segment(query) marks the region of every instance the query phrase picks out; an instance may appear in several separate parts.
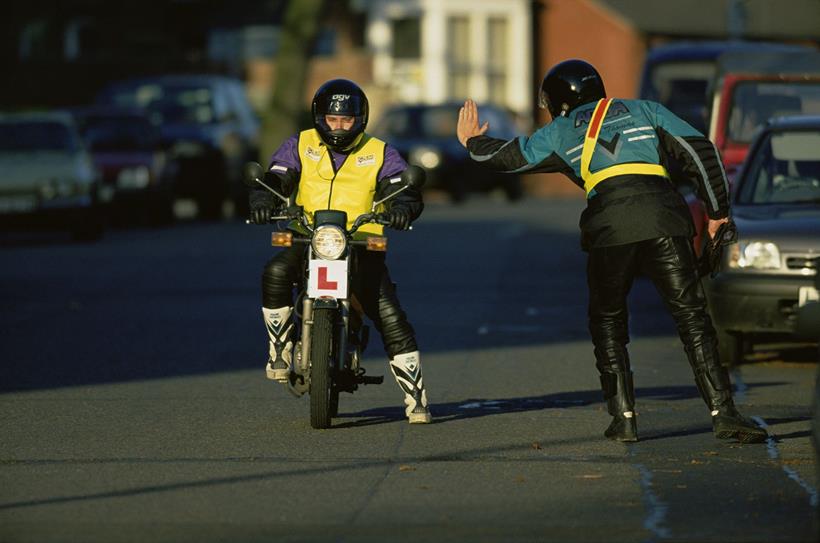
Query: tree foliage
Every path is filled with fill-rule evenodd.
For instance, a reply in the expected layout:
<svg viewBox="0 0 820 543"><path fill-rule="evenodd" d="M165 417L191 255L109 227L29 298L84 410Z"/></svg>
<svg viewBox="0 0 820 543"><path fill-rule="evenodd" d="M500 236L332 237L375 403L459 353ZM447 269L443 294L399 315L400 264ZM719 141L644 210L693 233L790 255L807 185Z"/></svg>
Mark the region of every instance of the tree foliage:
<svg viewBox="0 0 820 543"><path fill-rule="evenodd" d="M291 0L286 10L277 55L275 80L269 108L263 115L260 143L260 162L266 164L272 152L288 137L298 131L304 105L303 101L307 77L308 63L318 30L324 0Z"/></svg>

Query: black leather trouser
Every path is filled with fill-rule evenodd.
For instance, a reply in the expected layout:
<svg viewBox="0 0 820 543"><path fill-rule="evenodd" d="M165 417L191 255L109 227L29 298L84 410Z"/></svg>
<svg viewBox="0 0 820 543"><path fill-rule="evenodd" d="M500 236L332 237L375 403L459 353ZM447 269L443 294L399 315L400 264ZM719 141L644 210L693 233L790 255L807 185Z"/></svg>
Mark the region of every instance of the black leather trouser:
<svg viewBox="0 0 820 543"><path fill-rule="evenodd" d="M351 289L354 299L361 307L366 316L370 319L381 336L385 350L391 359L396 355L418 350L413 329L409 323L397 297L395 284L391 281L385 260L385 253L356 250L358 251L354 260L356 267L353 271ZM291 247L282 250L265 265L262 276L262 300L263 306L270 309L294 305L294 285L300 282L302 273L305 266L306 252L305 247Z"/></svg>
<svg viewBox="0 0 820 543"><path fill-rule="evenodd" d="M712 409L731 403L731 387L727 371L719 363L716 335L707 310L707 302L696 268L696 259L691 241L685 237L663 237L629 244L592 249L589 254L587 273L589 292L589 327L595 349L596 364L601 374L629 373L630 367L626 346L629 341L627 298L635 276L641 271L653 282L671 314L693 370L698 387L706 402Z"/></svg>

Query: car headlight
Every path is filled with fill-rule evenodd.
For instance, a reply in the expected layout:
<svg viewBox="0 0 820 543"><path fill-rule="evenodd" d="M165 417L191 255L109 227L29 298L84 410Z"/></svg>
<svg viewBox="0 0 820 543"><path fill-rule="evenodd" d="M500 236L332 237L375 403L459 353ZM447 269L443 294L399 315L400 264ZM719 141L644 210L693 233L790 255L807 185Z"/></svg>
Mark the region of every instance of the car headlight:
<svg viewBox="0 0 820 543"><path fill-rule="evenodd" d="M119 172L117 180L117 186L126 189L142 189L146 187L150 184L151 177L149 169L145 166L139 166L132 168L125 168Z"/></svg>
<svg viewBox="0 0 820 543"><path fill-rule="evenodd" d="M731 268L748 269L779 269L781 265L780 253L777 245L771 242L759 241L742 241L730 246L728 266Z"/></svg>
<svg viewBox="0 0 820 543"><path fill-rule="evenodd" d="M347 244L345 235L340 227L333 225L325 225L317 228L314 233L311 243L314 252L321 258L327 260L336 260L344 253Z"/></svg>
<svg viewBox="0 0 820 543"><path fill-rule="evenodd" d="M411 163L419 164L425 168L430 170L434 169L440 165L442 161L442 156L439 151L431 147L418 147L411 152L409 158Z"/></svg>

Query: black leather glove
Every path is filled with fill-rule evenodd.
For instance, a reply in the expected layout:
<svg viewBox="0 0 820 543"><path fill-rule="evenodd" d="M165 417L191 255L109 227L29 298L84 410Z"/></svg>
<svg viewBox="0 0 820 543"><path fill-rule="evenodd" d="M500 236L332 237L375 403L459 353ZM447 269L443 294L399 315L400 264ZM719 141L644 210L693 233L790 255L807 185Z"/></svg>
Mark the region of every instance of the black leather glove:
<svg viewBox="0 0 820 543"><path fill-rule="evenodd" d="M267 224L271 216L275 214L276 210L274 195L267 192L259 191L252 191L249 196L250 219L253 224Z"/></svg>
<svg viewBox="0 0 820 543"><path fill-rule="evenodd" d="M713 278L720 272L723 256L724 247L737 242L738 234L735 223L731 220L721 225L716 233L714 238L708 239L708 233L704 232L707 238L702 254L698 263L698 270L701 277L708 275Z"/></svg>
<svg viewBox="0 0 820 543"><path fill-rule="evenodd" d="M390 227L397 230L408 230L412 222L411 211L403 207L395 207L390 209L387 214L387 217L390 222Z"/></svg>

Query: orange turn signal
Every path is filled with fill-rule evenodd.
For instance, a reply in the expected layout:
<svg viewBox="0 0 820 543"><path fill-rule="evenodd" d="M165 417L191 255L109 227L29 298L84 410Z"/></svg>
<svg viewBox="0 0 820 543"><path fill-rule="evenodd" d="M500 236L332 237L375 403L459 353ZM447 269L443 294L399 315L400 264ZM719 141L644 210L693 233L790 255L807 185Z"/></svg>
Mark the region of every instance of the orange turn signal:
<svg viewBox="0 0 820 543"><path fill-rule="evenodd" d="M271 242L273 246L288 247L292 247L292 242L293 236L291 232L273 232Z"/></svg>
<svg viewBox="0 0 820 543"><path fill-rule="evenodd" d="M387 249L387 238L378 236L368 236L367 239L367 250L372 251L378 251L385 252Z"/></svg>

